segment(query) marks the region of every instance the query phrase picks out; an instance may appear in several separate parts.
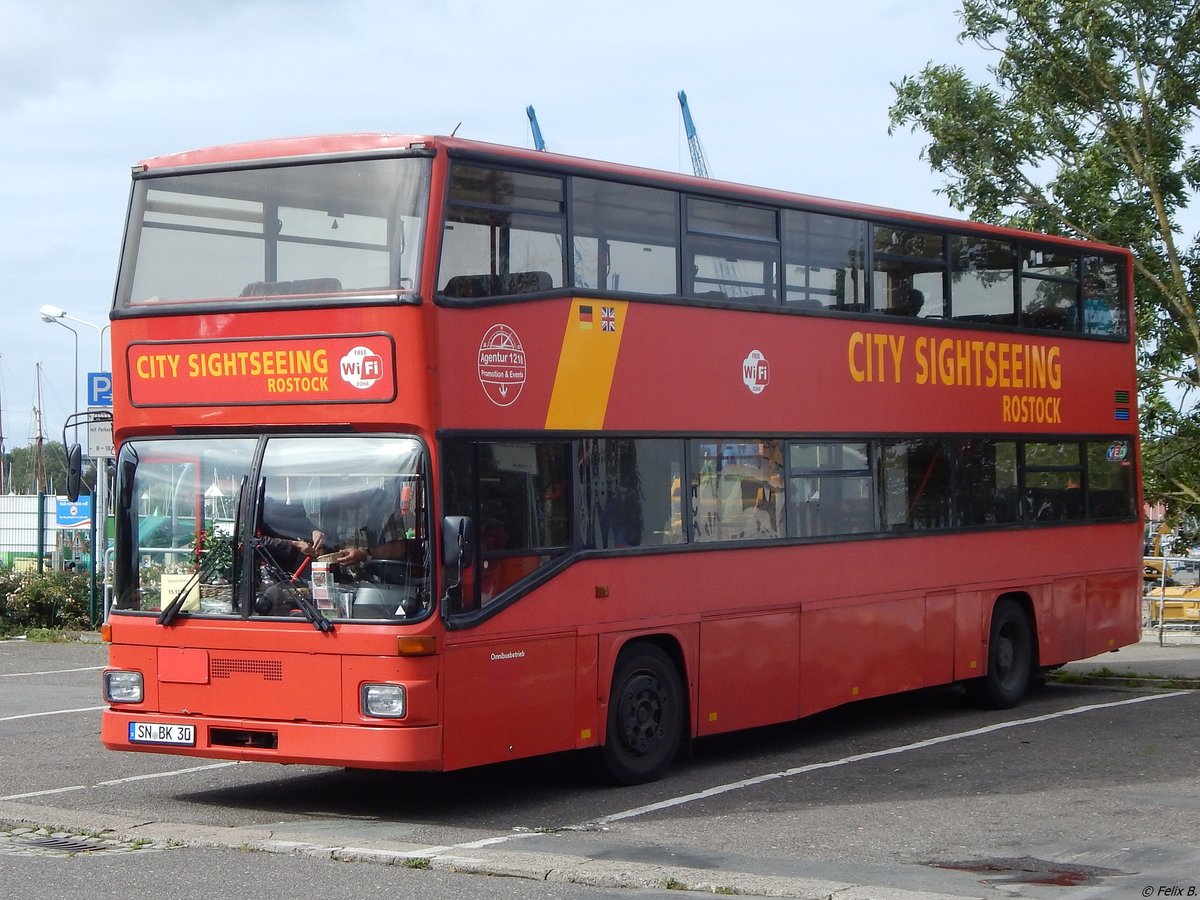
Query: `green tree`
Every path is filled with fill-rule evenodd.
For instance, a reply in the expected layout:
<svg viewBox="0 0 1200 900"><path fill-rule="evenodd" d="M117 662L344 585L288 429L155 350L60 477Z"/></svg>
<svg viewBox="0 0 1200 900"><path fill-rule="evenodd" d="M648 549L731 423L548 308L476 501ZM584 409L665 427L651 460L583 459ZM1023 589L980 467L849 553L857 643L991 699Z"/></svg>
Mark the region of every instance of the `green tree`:
<svg viewBox="0 0 1200 900"><path fill-rule="evenodd" d="M4 457L6 477L5 492L19 494L36 494L36 448L31 446L15 449ZM60 442L48 441L43 443L42 452L45 482L44 486L47 493L62 494L66 492L66 454L64 446ZM81 493L89 494L94 492L96 470L94 461L84 459Z"/></svg>
<svg viewBox="0 0 1200 900"><path fill-rule="evenodd" d="M1195 235L1185 235L1182 216L1200 182L1200 150L1187 144L1200 109L1200 5L1191 0L963 0L960 14L964 28L960 37L993 54L987 80L975 84L960 67L933 64L893 85L897 97L890 111L891 131L906 126L930 136L921 156L948 181L941 191L955 208L977 219L1126 246L1133 250L1146 496L1167 501L1172 518L1182 520L1200 512L1200 316L1200 246Z"/></svg>
<svg viewBox="0 0 1200 900"><path fill-rule="evenodd" d="M37 450L35 446L15 448L9 456L10 464L9 474L10 482L7 486L12 493L23 494L31 494L37 492ZM45 441L41 449L42 461L45 481L44 488L47 493L64 491L66 484L66 461L65 450L61 442Z"/></svg>

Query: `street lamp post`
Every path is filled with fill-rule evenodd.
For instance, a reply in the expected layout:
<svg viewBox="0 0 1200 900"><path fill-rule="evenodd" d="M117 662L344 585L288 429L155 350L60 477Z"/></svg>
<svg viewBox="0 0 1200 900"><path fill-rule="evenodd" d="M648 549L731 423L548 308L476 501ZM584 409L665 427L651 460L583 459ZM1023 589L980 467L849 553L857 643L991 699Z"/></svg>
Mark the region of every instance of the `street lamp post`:
<svg viewBox="0 0 1200 900"><path fill-rule="evenodd" d="M77 330L68 325L59 318L50 316L42 313L42 321L49 323L57 324L72 332L74 339L74 397L73 412L79 412L78 394L79 356L79 351L78 334Z"/></svg>
<svg viewBox="0 0 1200 900"><path fill-rule="evenodd" d="M104 370L105 352L104 333L109 327L108 323L103 326L69 315L59 307L47 304L40 307L39 312L43 320L48 322L65 319L91 328L97 331L99 342L99 369Z"/></svg>
<svg viewBox="0 0 1200 900"><path fill-rule="evenodd" d="M107 614L107 568L104 563L107 546L107 510L108 480L107 467L104 459L96 459L96 477L92 515L93 531L91 568L92 584L102 583L102 606ZM103 326L69 315L59 307L47 304L40 307L39 312L44 322L56 322L74 333L75 329L65 324L64 319L96 330L99 341L99 370L104 371L105 357L104 332L109 328L108 323ZM76 332L75 406L78 413L78 336ZM96 608L93 601L93 613Z"/></svg>

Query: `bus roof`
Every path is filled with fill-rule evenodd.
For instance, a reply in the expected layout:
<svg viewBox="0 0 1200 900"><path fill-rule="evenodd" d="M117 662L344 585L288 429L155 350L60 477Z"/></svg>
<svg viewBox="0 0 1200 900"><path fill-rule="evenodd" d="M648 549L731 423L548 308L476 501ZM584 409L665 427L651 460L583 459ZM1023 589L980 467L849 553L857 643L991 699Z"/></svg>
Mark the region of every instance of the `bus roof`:
<svg viewBox="0 0 1200 900"><path fill-rule="evenodd" d="M696 193L739 198L851 216L905 221L942 229L973 230L1012 237L1036 236L1042 240L1089 245L1103 250L1125 252L1124 248L1077 238L1052 235L984 223L836 199L592 159L449 136L384 133L351 133L270 139L214 146L144 159L132 168L135 175L149 171L165 175L167 170L226 167L241 164L367 156L416 151L470 154L531 168L610 177Z"/></svg>

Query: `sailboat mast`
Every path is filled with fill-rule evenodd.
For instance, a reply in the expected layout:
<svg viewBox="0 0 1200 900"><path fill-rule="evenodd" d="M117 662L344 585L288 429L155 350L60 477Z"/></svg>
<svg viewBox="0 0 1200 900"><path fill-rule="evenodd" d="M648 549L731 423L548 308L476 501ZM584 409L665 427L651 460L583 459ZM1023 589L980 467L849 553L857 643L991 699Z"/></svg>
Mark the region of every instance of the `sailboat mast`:
<svg viewBox="0 0 1200 900"><path fill-rule="evenodd" d="M43 450L44 440L41 407L42 402L41 393L41 365L39 361L36 365L35 391L36 403L34 411L36 432L35 457L36 491L40 494L45 490L45 474Z"/></svg>

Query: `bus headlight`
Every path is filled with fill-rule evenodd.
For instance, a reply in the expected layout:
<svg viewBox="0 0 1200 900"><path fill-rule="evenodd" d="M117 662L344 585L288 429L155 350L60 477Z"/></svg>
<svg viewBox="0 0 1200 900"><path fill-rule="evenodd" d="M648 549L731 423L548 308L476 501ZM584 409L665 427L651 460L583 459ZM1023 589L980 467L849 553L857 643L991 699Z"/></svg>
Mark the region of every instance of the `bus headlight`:
<svg viewBox="0 0 1200 900"><path fill-rule="evenodd" d="M106 671L103 676L103 696L106 701L112 703L140 703L144 700L143 679L142 673L134 671L118 671Z"/></svg>
<svg viewBox="0 0 1200 900"><path fill-rule="evenodd" d="M360 710L364 716L384 718L403 718L406 714L406 689L404 685L394 684L364 684L361 689L360 698Z"/></svg>

